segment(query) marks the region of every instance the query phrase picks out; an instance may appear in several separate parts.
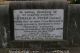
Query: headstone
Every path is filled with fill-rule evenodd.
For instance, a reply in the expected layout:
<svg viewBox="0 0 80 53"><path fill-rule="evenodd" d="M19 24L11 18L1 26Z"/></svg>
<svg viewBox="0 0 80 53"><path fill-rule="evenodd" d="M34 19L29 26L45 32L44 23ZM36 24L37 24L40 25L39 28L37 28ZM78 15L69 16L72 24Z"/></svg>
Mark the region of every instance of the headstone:
<svg viewBox="0 0 80 53"><path fill-rule="evenodd" d="M64 40L66 36L66 32L67 16L67 4L66 2L58 1L60 2L56 1L16 1L18 2L13 1L15 2L10 2L9 6L10 8L9 7L9 12L11 20L11 37L13 34L14 38L12 39L16 40L20 40L33 41L55 41L55 40L57 41Z"/></svg>

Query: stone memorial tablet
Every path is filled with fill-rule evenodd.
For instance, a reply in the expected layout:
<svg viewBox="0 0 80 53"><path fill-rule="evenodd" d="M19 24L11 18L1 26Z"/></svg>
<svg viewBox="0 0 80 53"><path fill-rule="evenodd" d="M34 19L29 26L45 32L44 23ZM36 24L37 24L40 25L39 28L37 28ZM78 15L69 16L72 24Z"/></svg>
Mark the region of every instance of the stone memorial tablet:
<svg viewBox="0 0 80 53"><path fill-rule="evenodd" d="M59 39L63 39L63 23L64 19L63 21L64 17L64 9L23 9L19 10L15 10L13 11L14 17L14 32L15 40L52 40Z"/></svg>

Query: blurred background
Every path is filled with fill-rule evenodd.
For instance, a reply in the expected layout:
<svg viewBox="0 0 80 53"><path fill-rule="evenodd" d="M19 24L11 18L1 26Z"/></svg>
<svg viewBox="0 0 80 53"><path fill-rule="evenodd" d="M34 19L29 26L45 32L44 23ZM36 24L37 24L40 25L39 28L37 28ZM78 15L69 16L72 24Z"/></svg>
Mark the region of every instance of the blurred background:
<svg viewBox="0 0 80 53"><path fill-rule="evenodd" d="M53 46L53 47L55 46L57 50L58 49L57 47L61 47L66 45L68 45L66 46L66 51L68 46L68 50L70 50L70 53L80 53L80 41L79 41L80 39L78 39L78 41L76 39L75 42L79 42L79 43L74 43L74 40L75 38L77 39L78 37L77 38L75 36L80 34L78 34L80 31L78 33L77 32L75 32L75 30L79 30L79 24L80 22L79 22L79 17L80 17L79 13L78 13L78 17L77 20L76 19L75 15L74 16L71 15L71 17L74 17L74 20L71 19L70 20L72 23L69 23L73 25L70 25L68 27L71 27L70 29L72 30L71 33L73 32L73 34L71 34L72 35L71 37L71 39L68 40L71 40L69 41L70 43L68 43L66 42L66 44L65 43L63 43L62 44L60 42L53 42L54 43L48 44L48 41L46 45L43 42L42 47L44 46L44 47L48 47L49 46L49 47L52 47ZM3 35L7 36L7 35L11 35L9 34L10 33L10 29L9 29L10 28L8 23L9 23L9 18L7 18L3 21L4 18L1 18L0 21L6 25L3 25L0 27L0 30L4 31L4 32L1 32ZM3 42L0 41L1 43L3 43L3 45L1 45L1 47L3 46L3 48L0 48L0 53L9 53L9 50L10 48L6 48L6 45L5 44L7 44L7 39L6 38L9 38L9 37L4 38L3 36L0 37L1 40L3 40ZM10 1L23 1L23 0L0 0L0 5L6 5L6 4L9 4ZM80 0L63 0L68 2L68 4L80 4ZM79 8L77 8L77 11L75 13L73 11L75 11L76 8L76 6L74 8L73 5L70 8L72 8L72 11L70 13L72 12L72 13L77 15L77 12L80 12ZM41 46L39 42L38 45L35 44L33 43L29 45L32 46L33 48L36 48L39 47L40 48L40 46ZM16 46L15 46L17 44L17 46L19 46L19 47L24 47L19 44L16 42L16 44L11 43L11 45L8 45L8 46L11 46L16 48ZM26 45L25 47L28 46L29 44L26 45L26 43L22 42L23 43L23 45ZM1 17L4 17L2 13ZM5 17L9 17L7 15L5 15ZM78 27L77 28L74 25L77 25ZM72 27L74 27L75 30L74 31ZM74 39L72 38L73 37L73 35L75 35L74 37ZM1 39L1 37L3 37L3 39ZM37 52L33 52L33 53L37 53ZM19 48L21 50L22 48ZM4 11L5 13L6 11ZM6 14L8 14L7 12ZM71 47L69 47L70 45ZM47 53L49 53L48 51ZM31 0L28 1L31 1ZM36 1L36 0L33 1ZM5 28L5 27L7 27ZM6 30L8 30L6 31ZM70 35L70 33L69 34ZM56 43L58 43L56 44ZM61 49L59 48L59 49ZM54 50L56 50L54 49ZM67 53L69 53L67 52ZM26 0L25 0L26 1ZM6 7L7 8L7 7ZM1 9L1 8L0 8ZM4 8L5 9L5 8ZM79 11L78 10L79 10ZM1 12L1 11L0 11ZM2 19L2 20L1 19ZM7 20L8 20L8 21ZM1 23L0 24L1 24ZM74 34L75 33L75 34ZM77 34L76 33L77 33ZM76 34L76 35L75 34ZM71 42L70 41L71 41ZM50 42L49 42L50 43ZM34 45L33 45L34 44ZM56 47L57 46L57 47ZM73 46L74 46L74 47ZM64 48L65 48L65 47ZM31 49L31 48L30 48ZM44 53L44 52L43 52ZM57 52L56 52L57 53Z"/></svg>
<svg viewBox="0 0 80 53"><path fill-rule="evenodd" d="M71 4L79 4L80 2L80 0L67 0L67 2ZM25 1L23 0L0 0L0 4L4 4L9 2L7 1ZM26 0L24 0L26 1L28 0ZM30 1L32 0L29 0ZM6 1L8 2L5 2ZM66 1L66 0L65 0L65 1Z"/></svg>

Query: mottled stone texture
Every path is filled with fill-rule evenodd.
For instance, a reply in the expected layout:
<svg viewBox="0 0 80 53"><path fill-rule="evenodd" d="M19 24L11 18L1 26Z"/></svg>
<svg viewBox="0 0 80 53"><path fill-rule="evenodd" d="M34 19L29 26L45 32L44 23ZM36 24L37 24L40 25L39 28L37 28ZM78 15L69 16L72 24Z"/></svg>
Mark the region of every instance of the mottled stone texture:
<svg viewBox="0 0 80 53"><path fill-rule="evenodd" d="M68 36L69 38L68 39L72 45L79 46L80 44L80 5L78 4L72 4L70 5L69 6L68 15L69 19L68 20Z"/></svg>
<svg viewBox="0 0 80 53"><path fill-rule="evenodd" d="M9 6L7 5L0 5L0 47L5 47L3 45L5 42L6 44L9 39L9 37L10 31L9 33L10 29L10 24L9 20L10 22L9 17L9 13L8 9L9 11Z"/></svg>
<svg viewBox="0 0 80 53"><path fill-rule="evenodd" d="M67 40L67 11L68 13L67 9L68 5L67 7L67 2L63 1L32 1L34 2L30 1L16 1L18 2L13 1L15 2L10 2L9 7L9 13L11 20L10 24L11 22L11 36L14 41L13 35L14 37L14 29L13 25L14 27L13 20L13 10L20 9L64 9L64 35L63 33L64 39L62 40ZM37 41L37 40L33 42L31 41L26 41L22 42L24 41L14 42L16 41L10 42L12 43L9 45L14 45L11 47L26 47L30 48L35 47L30 45L34 45L37 44L36 46L36 48L38 44L38 47L40 47L40 45L44 47L43 48L47 47L47 48L52 46L53 48L56 44L56 47L61 45L57 45L58 40L57 42L53 41L46 41L48 42L42 41ZM43 46L44 45L46 44L46 46ZM49 44L46 43L51 43ZM60 44L62 44L61 42ZM54 43L54 44L53 45L53 43Z"/></svg>

